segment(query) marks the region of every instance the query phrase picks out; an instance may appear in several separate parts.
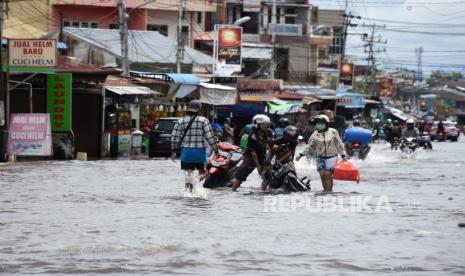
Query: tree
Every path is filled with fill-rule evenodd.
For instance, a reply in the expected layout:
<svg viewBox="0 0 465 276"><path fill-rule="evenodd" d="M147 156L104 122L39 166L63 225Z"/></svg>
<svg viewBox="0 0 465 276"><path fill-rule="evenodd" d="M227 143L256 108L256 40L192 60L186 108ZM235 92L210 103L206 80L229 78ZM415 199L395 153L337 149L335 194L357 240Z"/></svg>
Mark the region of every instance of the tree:
<svg viewBox="0 0 465 276"><path fill-rule="evenodd" d="M433 71L427 81L428 85L433 86L437 86L442 85L449 81L457 81L462 78L463 78L463 74L460 72L453 72L455 71L448 72L437 70L438 71Z"/></svg>

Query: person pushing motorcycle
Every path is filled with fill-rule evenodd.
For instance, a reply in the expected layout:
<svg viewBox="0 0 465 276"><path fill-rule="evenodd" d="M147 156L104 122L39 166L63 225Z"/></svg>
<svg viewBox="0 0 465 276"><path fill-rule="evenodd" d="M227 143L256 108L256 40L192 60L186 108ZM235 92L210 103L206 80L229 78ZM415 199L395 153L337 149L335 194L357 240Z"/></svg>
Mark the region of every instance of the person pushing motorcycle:
<svg viewBox="0 0 465 276"><path fill-rule="evenodd" d="M235 176L232 180L232 190L235 191L239 188L241 183L245 181L250 174L256 169L261 176L262 170L266 157L269 147L268 143L269 143L273 135L272 131L269 129L270 123L269 117L265 115L259 114L254 117L253 120L254 128L248 138L246 152L245 150L244 159ZM262 187L267 185L262 183Z"/></svg>

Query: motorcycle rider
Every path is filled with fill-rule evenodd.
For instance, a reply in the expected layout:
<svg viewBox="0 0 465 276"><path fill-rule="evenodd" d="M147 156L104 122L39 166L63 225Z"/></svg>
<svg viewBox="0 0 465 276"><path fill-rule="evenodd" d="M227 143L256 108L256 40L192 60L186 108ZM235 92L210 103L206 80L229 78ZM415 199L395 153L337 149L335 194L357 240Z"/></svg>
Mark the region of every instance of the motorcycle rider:
<svg viewBox="0 0 465 276"><path fill-rule="evenodd" d="M235 176L232 180L232 190L235 191L239 188L241 183L245 181L247 178L256 168L260 175L262 172L262 167L265 161L269 145L268 145L274 133L269 129L270 125L270 118L262 114L254 116L253 120L254 128L248 137L247 146L244 156L243 162L239 168ZM262 188L266 187L266 183L262 183Z"/></svg>
<svg viewBox="0 0 465 276"><path fill-rule="evenodd" d="M391 144L391 150L394 148L393 141L394 143L394 139L396 136L399 140L402 136L402 129L400 125L398 120L394 120L393 123L393 124L389 131L390 135L390 137L389 141Z"/></svg>
<svg viewBox="0 0 465 276"><path fill-rule="evenodd" d="M332 172L334 171L334 167L338 159L338 154L344 159L346 156L344 145L337 130L333 128L329 128L329 118L325 115L319 115L316 121L316 127L317 131L313 133L303 151L298 156L295 160L299 161L304 156L312 153L316 154L317 169L320 175L323 187L325 192L332 192L333 184Z"/></svg>
<svg viewBox="0 0 465 276"><path fill-rule="evenodd" d="M381 135L381 122L379 118L378 118L374 120L373 130L372 128L372 130L374 134L373 141L375 141L379 139Z"/></svg>
<svg viewBox="0 0 465 276"><path fill-rule="evenodd" d="M365 152L365 156L368 154L371 149L371 146L368 144L364 144L360 143L362 148ZM345 145L346 152L349 153L352 151L352 143L348 142L346 142ZM363 128L359 120L354 120L353 123L353 128ZM346 140L344 137L344 141Z"/></svg>
<svg viewBox="0 0 465 276"><path fill-rule="evenodd" d="M383 128L384 130L385 137L385 141L389 142L390 140L390 136L391 136L390 132L392 124L392 119L387 119L387 120Z"/></svg>
<svg viewBox="0 0 465 276"><path fill-rule="evenodd" d="M421 136L420 139L420 146L425 146L429 149L432 149L432 145L430 139L430 129L426 122L422 120L421 119L418 129ZM423 136L427 136L426 140L423 140L422 138Z"/></svg>
<svg viewBox="0 0 465 276"><path fill-rule="evenodd" d="M284 118L280 118L278 122L278 128L275 128L274 133L274 138L277 139L282 138L284 134L284 130L288 125L289 127L290 123L289 119L282 117Z"/></svg>
<svg viewBox="0 0 465 276"><path fill-rule="evenodd" d="M406 122L406 127L402 132L402 140L409 138L414 138L418 146L418 144L420 140L419 137L419 130L415 127L415 123L413 119L408 119Z"/></svg>

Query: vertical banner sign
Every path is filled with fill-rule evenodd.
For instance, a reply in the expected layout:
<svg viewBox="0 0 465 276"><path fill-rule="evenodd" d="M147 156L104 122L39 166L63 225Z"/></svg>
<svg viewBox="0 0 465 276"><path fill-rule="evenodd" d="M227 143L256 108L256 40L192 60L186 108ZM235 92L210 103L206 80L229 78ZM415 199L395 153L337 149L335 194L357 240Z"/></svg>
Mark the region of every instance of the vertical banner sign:
<svg viewBox="0 0 465 276"><path fill-rule="evenodd" d="M60 73L58 74L48 74L47 88L48 112L50 114L51 124L52 131L72 131L72 126L71 122L72 118L72 74L68 73Z"/></svg>
<svg viewBox="0 0 465 276"><path fill-rule="evenodd" d="M353 64L344 63L340 65L340 83L341 83L346 87L352 88L353 83L354 69L354 64Z"/></svg>
<svg viewBox="0 0 465 276"><path fill-rule="evenodd" d="M240 73L242 69L242 59L241 55L242 49L242 27L237 27L219 26L219 28L217 24L217 34L215 44L215 54L217 62L216 64L215 73L216 76L224 77L228 77L235 73Z"/></svg>
<svg viewBox="0 0 465 276"><path fill-rule="evenodd" d="M29 114L11 114L8 136L8 140L7 151L9 155L30 156L48 156L52 155L52 145L50 121L49 114L33 113Z"/></svg>
<svg viewBox="0 0 465 276"><path fill-rule="evenodd" d="M53 73L56 65L57 57L57 42L53 39L49 40L31 39L10 39L9 44L9 51L8 55L10 72L33 73Z"/></svg>
<svg viewBox="0 0 465 276"><path fill-rule="evenodd" d="M380 79L380 97L392 97L393 93L393 79L383 78L384 79Z"/></svg>

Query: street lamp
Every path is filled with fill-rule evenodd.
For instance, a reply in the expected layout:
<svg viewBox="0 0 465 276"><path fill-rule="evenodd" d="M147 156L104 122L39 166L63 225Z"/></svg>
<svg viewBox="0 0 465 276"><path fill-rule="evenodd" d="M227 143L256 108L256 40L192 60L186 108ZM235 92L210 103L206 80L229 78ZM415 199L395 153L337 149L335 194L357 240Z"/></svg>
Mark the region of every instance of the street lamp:
<svg viewBox="0 0 465 276"><path fill-rule="evenodd" d="M249 22L247 21L251 20L251 17L250 16L246 16L244 17L243 17L237 20L233 23L233 26L238 26L243 24L244 23Z"/></svg>

